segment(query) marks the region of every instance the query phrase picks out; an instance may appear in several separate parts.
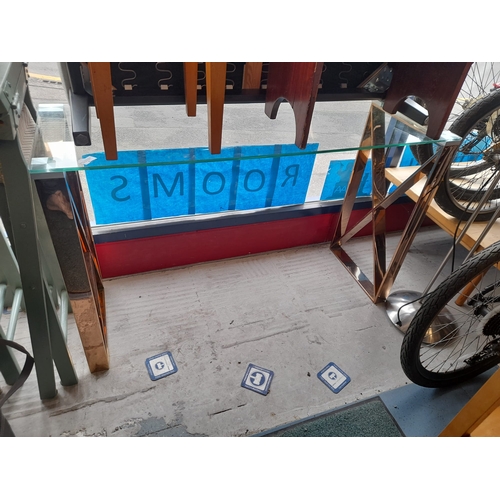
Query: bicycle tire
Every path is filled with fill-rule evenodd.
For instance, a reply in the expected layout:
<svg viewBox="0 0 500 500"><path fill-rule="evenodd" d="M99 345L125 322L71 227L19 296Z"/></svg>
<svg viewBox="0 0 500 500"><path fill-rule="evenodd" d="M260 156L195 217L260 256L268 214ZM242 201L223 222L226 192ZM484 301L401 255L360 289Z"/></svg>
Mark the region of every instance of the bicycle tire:
<svg viewBox="0 0 500 500"><path fill-rule="evenodd" d="M402 344L400 358L402 368L407 377L417 385L434 388L450 386L470 379L500 363L500 272L494 264L500 265L500 242L497 242L464 263L432 292L424 298L405 334ZM468 297L467 302L462 306L457 306L454 302L455 297L476 277L481 277L480 281ZM447 329L449 333L442 339L433 343L428 341L429 332L438 333ZM483 298L478 295L478 290L486 294ZM451 321L439 323L441 317ZM491 351L492 342L498 350Z"/></svg>
<svg viewBox="0 0 500 500"><path fill-rule="evenodd" d="M492 139L487 131L489 125L492 131L491 135L496 134L500 121L494 113L500 109L500 90L497 90L467 109L450 127L450 131L463 138L458 154L470 152L470 139L479 137L483 137L484 146L476 147L476 154L479 161L465 162L465 167L459 168L451 167L440 184L436 193L435 200L443 211L461 220L468 220L474 211L486 189L487 182L499 168L498 161L489 161L483 155L490 142L486 139L498 140L496 136ZM489 221L500 203L500 187L495 187L487 202L479 212L476 221ZM475 189L470 186L481 186Z"/></svg>

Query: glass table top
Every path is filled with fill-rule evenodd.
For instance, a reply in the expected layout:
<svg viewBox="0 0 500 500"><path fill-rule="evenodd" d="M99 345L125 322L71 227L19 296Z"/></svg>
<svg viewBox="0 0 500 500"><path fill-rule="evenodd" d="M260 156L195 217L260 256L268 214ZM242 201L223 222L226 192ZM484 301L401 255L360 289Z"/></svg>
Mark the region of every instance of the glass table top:
<svg viewBox="0 0 500 500"><path fill-rule="evenodd" d="M89 171L94 169L150 166L154 167L185 164L214 163L236 160L240 161L262 159L270 159L278 157L304 158L308 156L328 155L332 157L336 154L342 156L350 152L380 148L400 147L419 144L440 144L460 138L449 132L445 131L439 139L434 140L425 135L425 129L399 113L393 116L386 113L386 128L385 139L382 144L368 145L361 144L355 147L333 148L326 147L320 142L310 141L304 151L292 144L244 145L223 143L221 154L212 155L206 147L190 147L188 144L171 149L137 150L119 150L117 160L106 160L102 152L78 156L71 136L70 113L68 104L41 104L38 109L38 121L41 132L38 136L30 168L31 174L39 174L72 171ZM373 106L382 110L380 103L373 102ZM189 141L189 133L185 141Z"/></svg>
<svg viewBox="0 0 500 500"><path fill-rule="evenodd" d="M312 202L331 202L343 199L358 150L365 151L368 159L371 149L386 148L386 166L413 166L417 164L411 149L412 144L443 144L461 139L446 131L436 141L425 136L425 128L398 114L393 116L383 112L380 103L371 103L385 127L377 136L379 143L372 144L370 134L363 137L364 124L354 133L344 134L349 147L330 147L343 141L331 141L326 125L333 125L327 113L310 134L310 141L304 151L289 143L277 143L278 138L294 139L295 127L292 114L284 115L289 125L276 133L276 120L262 120L264 131L253 131L254 123L242 124L224 136L221 154L211 155L206 146L207 123L201 123L196 132L180 127L179 120L171 118L177 127L169 129L171 135L178 136L170 149L135 149L138 144L154 144L144 138L149 134L158 136L158 129L148 128L147 114L153 119L158 109L136 111L146 119L144 129L128 129L132 137L126 138L123 128L117 127L118 160L108 161L99 146L99 136L96 132L92 138L93 146L76 148L72 140L69 107L62 104L40 105L38 109L39 130L30 167L31 176L39 179L62 176L64 172L81 171L92 224L100 225L134 223L183 216L230 213L236 211L251 211L289 206L300 206ZM368 162L357 197L362 198L371 196L371 170ZM114 113L125 116L125 122L131 121L130 114L117 108ZM242 136L255 143L241 144ZM350 128L341 121L336 128Z"/></svg>

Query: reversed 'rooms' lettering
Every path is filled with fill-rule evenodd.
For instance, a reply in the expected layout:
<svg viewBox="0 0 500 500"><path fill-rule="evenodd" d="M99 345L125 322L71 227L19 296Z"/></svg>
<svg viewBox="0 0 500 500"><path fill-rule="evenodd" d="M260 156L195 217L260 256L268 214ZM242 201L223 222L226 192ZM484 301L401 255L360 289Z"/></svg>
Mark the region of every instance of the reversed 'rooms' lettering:
<svg viewBox="0 0 500 500"><path fill-rule="evenodd" d="M252 169L254 170L249 170L245 176L244 183L244 189L249 192L256 192L263 188L265 181L265 175L262 171L257 169ZM257 178L260 177L260 184L254 188L250 188L249 184L251 175L253 175L253 179L252 184L259 182L256 178L254 174L258 174Z"/></svg>
<svg viewBox="0 0 500 500"><path fill-rule="evenodd" d="M184 195L184 177L183 172L178 172L175 177L170 190L168 190L161 177L160 174L154 173L153 176L153 181L154 197L157 198L158 196L158 183L159 183L168 197L172 196L176 187L177 183L179 183L179 195L182 196Z"/></svg>
<svg viewBox="0 0 500 500"><path fill-rule="evenodd" d="M296 184L297 179L299 170L299 165L297 164L292 164L294 165L289 165L285 170L286 178L283 182L281 186L281 187L285 187L285 186L287 182L290 178L293 178L293 181L292 186L294 187ZM293 173L291 173L291 172L293 168Z"/></svg>
<svg viewBox="0 0 500 500"><path fill-rule="evenodd" d="M215 195L221 193L225 186L226 181L224 175L219 172L210 172L205 175L203 182L203 191L207 194L211 195ZM210 177L212 177L214 176L220 179L220 187L215 190L209 190L208 187ZM210 187L213 187L214 181L210 181Z"/></svg>
<svg viewBox="0 0 500 500"><path fill-rule="evenodd" d="M121 185L118 186L114 188L111 192L111 197L115 200L119 202L123 202L128 200L130 199L130 195L129 195L125 197L119 197L117 196L117 192L122 190L123 189L127 186L128 182L126 177L120 175L116 175L111 177L110 180L121 179L122 181Z"/></svg>

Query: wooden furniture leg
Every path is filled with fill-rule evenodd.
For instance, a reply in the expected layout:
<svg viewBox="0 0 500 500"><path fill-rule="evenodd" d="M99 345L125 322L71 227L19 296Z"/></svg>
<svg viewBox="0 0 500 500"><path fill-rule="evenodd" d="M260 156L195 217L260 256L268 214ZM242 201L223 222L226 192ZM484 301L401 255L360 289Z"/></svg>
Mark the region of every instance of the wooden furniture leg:
<svg viewBox="0 0 500 500"><path fill-rule="evenodd" d="M111 67L109 62L88 62L92 87L94 103L100 123L105 153L107 160L117 160L117 151L116 134L114 118L113 100L111 74Z"/></svg>
<svg viewBox="0 0 500 500"><path fill-rule="evenodd" d="M209 133L208 137L209 141L209 149L212 154L220 154L221 150L222 137L223 115L226 75L226 63L214 62L206 62L206 81L208 121Z"/></svg>
<svg viewBox="0 0 500 500"><path fill-rule="evenodd" d="M306 147L320 80L323 67L323 63L315 62L298 63L282 62L271 62L269 66L268 82L265 107L265 113L272 119L276 118L279 106L283 100L288 100L294 112L296 127L295 145L301 149Z"/></svg>
<svg viewBox="0 0 500 500"><path fill-rule="evenodd" d="M243 78L243 82L242 89L260 89L260 85L261 79L263 62L247 62L244 67Z"/></svg>
<svg viewBox="0 0 500 500"><path fill-rule="evenodd" d="M197 94L197 84L198 62L183 62L184 78L184 86L187 116L192 117L196 116Z"/></svg>
<svg viewBox="0 0 500 500"><path fill-rule="evenodd" d="M384 101L384 110L392 114L396 113L401 105L409 95L415 95L424 100L429 114L428 119L427 136L433 139L439 139L472 63L466 63L456 62L450 63L434 62L430 63L401 62L392 64L393 70L393 77Z"/></svg>

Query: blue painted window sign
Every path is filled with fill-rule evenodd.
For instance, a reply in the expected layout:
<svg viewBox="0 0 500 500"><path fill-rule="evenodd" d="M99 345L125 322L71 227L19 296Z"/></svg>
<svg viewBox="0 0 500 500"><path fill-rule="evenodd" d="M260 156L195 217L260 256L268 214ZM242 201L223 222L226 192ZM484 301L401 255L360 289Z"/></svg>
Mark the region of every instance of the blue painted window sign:
<svg viewBox="0 0 500 500"><path fill-rule="evenodd" d="M354 159L344 159L340 160L331 160L321 195L321 200L339 200L344 199L355 161ZM370 196L372 192L372 173L371 160L368 160L363 174L358 192L356 197L363 197ZM409 147L405 147L401 155L399 167L415 166L419 165L412 152ZM393 191L396 188L392 186L389 192Z"/></svg>
<svg viewBox="0 0 500 500"><path fill-rule="evenodd" d="M307 145L304 155L286 156L286 154L300 152L295 145L245 146L221 149L221 158L235 158L231 160L213 162L213 157L206 148L135 151L118 152L118 160L106 161L104 153L85 155L86 175L97 225L148 220L176 216L200 214L301 204L305 203L319 144ZM340 200L344 198L354 163L354 159L338 159L330 162L319 200ZM371 162L367 161L357 197L371 196ZM400 167L419 165L408 146L404 148L396 148ZM121 165L138 165L149 165L141 167L126 167ZM191 158L194 163L184 164L186 158Z"/></svg>
<svg viewBox="0 0 500 500"><path fill-rule="evenodd" d="M87 168L86 175L97 224L105 224L146 220L174 216L209 213L231 210L244 210L304 203L310 180L316 155L310 154L295 156L275 156L270 158L238 159L253 156L280 155L298 151L295 145L273 145L269 146L246 146L222 149L221 157L230 157L236 159L227 161L156 166L130 167L120 168L120 165L161 163L166 162L185 161L186 157L195 160L214 159L205 148L119 152L117 161L107 162L103 153L85 155ZM318 144L309 144L305 152L317 152ZM111 166L116 168L102 168Z"/></svg>

